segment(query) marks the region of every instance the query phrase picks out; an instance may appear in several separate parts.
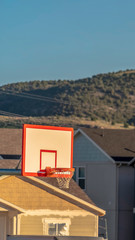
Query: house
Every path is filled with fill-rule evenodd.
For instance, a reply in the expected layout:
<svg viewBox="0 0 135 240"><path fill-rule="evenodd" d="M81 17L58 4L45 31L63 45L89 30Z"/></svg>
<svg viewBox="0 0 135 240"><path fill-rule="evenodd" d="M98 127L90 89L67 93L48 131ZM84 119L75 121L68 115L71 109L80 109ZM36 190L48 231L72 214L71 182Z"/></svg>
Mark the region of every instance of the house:
<svg viewBox="0 0 135 240"><path fill-rule="evenodd" d="M20 129L10 129L0 128L0 169L7 169L7 168L14 171L14 170L19 167L20 169L21 167L20 163L22 151L22 130Z"/></svg>
<svg viewBox="0 0 135 240"><path fill-rule="evenodd" d="M0 234L3 235L0 239L2 240L6 239L4 236L9 235L51 235L58 236L56 235L77 236L85 236L98 237L98 217L104 215L105 213L102 209L98 208L82 190L78 187L74 181L70 184L70 188L64 191L58 188L56 179L44 178L43 177L37 178L33 177L11 176L1 176L0 181Z"/></svg>
<svg viewBox="0 0 135 240"><path fill-rule="evenodd" d="M135 175L134 171L135 149L135 130L120 130L108 129L85 128L81 129L78 129L74 137L74 166L76 170L74 177L79 186L85 191L98 206L106 210L105 223L107 218L108 240L125 240L129 239L131 240L135 239L135 234L134 236L133 230L135 227L135 222L134 218L133 209L135 205L134 199L135 191ZM103 227L100 231L100 236L104 236L105 233Z"/></svg>
<svg viewBox="0 0 135 240"><path fill-rule="evenodd" d="M69 189L60 189L55 178L33 177L25 177L15 174L20 174L21 163L20 159L21 155L22 142L22 131L19 129L0 129L0 176L0 240L6 240L7 235L7 240L14 239L22 239L24 235L32 236L32 238L38 236L59 236L59 235L70 238L71 236L75 236L81 239L86 237L98 239L98 227L99 217L105 215L105 211L95 205L91 199L87 195L73 180L71 180ZM4 174L7 173L7 175L2 175L4 170Z"/></svg>

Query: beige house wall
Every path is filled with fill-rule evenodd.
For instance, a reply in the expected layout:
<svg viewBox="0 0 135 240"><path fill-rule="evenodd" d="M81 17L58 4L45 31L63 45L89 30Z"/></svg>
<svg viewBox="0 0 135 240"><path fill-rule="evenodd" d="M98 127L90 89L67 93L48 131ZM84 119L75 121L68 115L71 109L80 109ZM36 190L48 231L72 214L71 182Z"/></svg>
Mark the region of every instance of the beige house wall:
<svg viewBox="0 0 135 240"><path fill-rule="evenodd" d="M77 217L73 218L71 224L72 222L72 227L70 231L70 235L73 236L91 236L98 237L98 218L95 216L88 216L86 217L82 217L81 219Z"/></svg>
<svg viewBox="0 0 135 240"><path fill-rule="evenodd" d="M64 222L64 221L69 223L69 229L67 235L72 236L92 236L97 237L98 235L98 230L97 232L98 226L98 217L85 211L82 211L73 213L74 211L69 213L69 216L67 213L67 216L63 217L60 215L56 215L44 216L46 215L38 216L26 216L22 215L20 221L20 235L44 235L43 227L43 223L46 219L50 221L54 222L60 219Z"/></svg>

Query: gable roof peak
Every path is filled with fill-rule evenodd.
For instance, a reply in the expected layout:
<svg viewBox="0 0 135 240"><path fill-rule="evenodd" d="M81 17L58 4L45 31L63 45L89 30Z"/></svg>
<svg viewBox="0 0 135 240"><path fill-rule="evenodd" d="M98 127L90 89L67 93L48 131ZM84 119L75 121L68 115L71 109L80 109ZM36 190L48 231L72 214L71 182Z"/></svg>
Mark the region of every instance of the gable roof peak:
<svg viewBox="0 0 135 240"><path fill-rule="evenodd" d="M80 128L82 129L78 129L78 132L84 133L91 139L102 149L111 157L126 157L128 158L135 157L135 129L129 129L131 130L123 129L112 129L90 128Z"/></svg>

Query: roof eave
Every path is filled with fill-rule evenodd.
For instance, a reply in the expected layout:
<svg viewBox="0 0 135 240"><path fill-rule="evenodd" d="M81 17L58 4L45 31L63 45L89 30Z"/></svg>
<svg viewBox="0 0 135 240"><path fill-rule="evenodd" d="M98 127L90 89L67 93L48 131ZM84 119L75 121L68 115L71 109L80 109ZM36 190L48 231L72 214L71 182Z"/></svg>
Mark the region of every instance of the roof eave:
<svg viewBox="0 0 135 240"><path fill-rule="evenodd" d="M17 206L16 205L9 202L1 198L0 199L0 203L1 203L6 206L7 206L12 209L16 210L21 213L24 213L26 211L22 208Z"/></svg>
<svg viewBox="0 0 135 240"><path fill-rule="evenodd" d="M74 202L78 203L80 207L84 207L85 209L86 210L91 212L96 215L101 216L103 216L107 213L104 210L96 206L81 199L75 196L60 189L50 184L43 181L42 180L35 177L28 176L25 178L30 179L35 182L54 191L55 192L59 193L59 194L64 196L69 199L74 201ZM25 212L25 210L15 205L0 198L0 203L1 201L4 205L4 203L13 208L21 212ZM6 179L4 178L11 177L8 175L6 176L2 176L1 175L0 180Z"/></svg>
<svg viewBox="0 0 135 240"><path fill-rule="evenodd" d="M85 208L86 209L94 214L98 215L99 216L103 216L107 213L105 211L98 207L83 200L75 196L60 189L56 187L51 185L51 184L45 182L37 178L33 177L27 177L28 179L32 179L31 180L41 184L42 185L48 188L49 188L54 191L60 194L65 196L69 199L71 199L76 202L81 206L84 206Z"/></svg>

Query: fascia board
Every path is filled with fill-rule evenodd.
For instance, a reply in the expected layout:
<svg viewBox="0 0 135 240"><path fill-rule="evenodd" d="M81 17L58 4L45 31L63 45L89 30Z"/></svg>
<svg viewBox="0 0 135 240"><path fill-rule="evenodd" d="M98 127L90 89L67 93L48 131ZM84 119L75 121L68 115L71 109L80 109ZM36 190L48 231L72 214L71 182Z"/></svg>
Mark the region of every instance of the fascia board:
<svg viewBox="0 0 135 240"><path fill-rule="evenodd" d="M0 180L2 180L11 176L7 175L2 175L1 177L0 175Z"/></svg>
<svg viewBox="0 0 135 240"><path fill-rule="evenodd" d="M131 165L134 161L135 163L135 156L130 162L129 161L127 165Z"/></svg>
<svg viewBox="0 0 135 240"><path fill-rule="evenodd" d="M74 138L80 131L80 129L77 129L75 133L74 131Z"/></svg>
<svg viewBox="0 0 135 240"><path fill-rule="evenodd" d="M18 211L22 213L26 212L25 211L24 209L17 206L16 205L9 202L1 198L0 199L0 203L1 203L5 205Z"/></svg>

